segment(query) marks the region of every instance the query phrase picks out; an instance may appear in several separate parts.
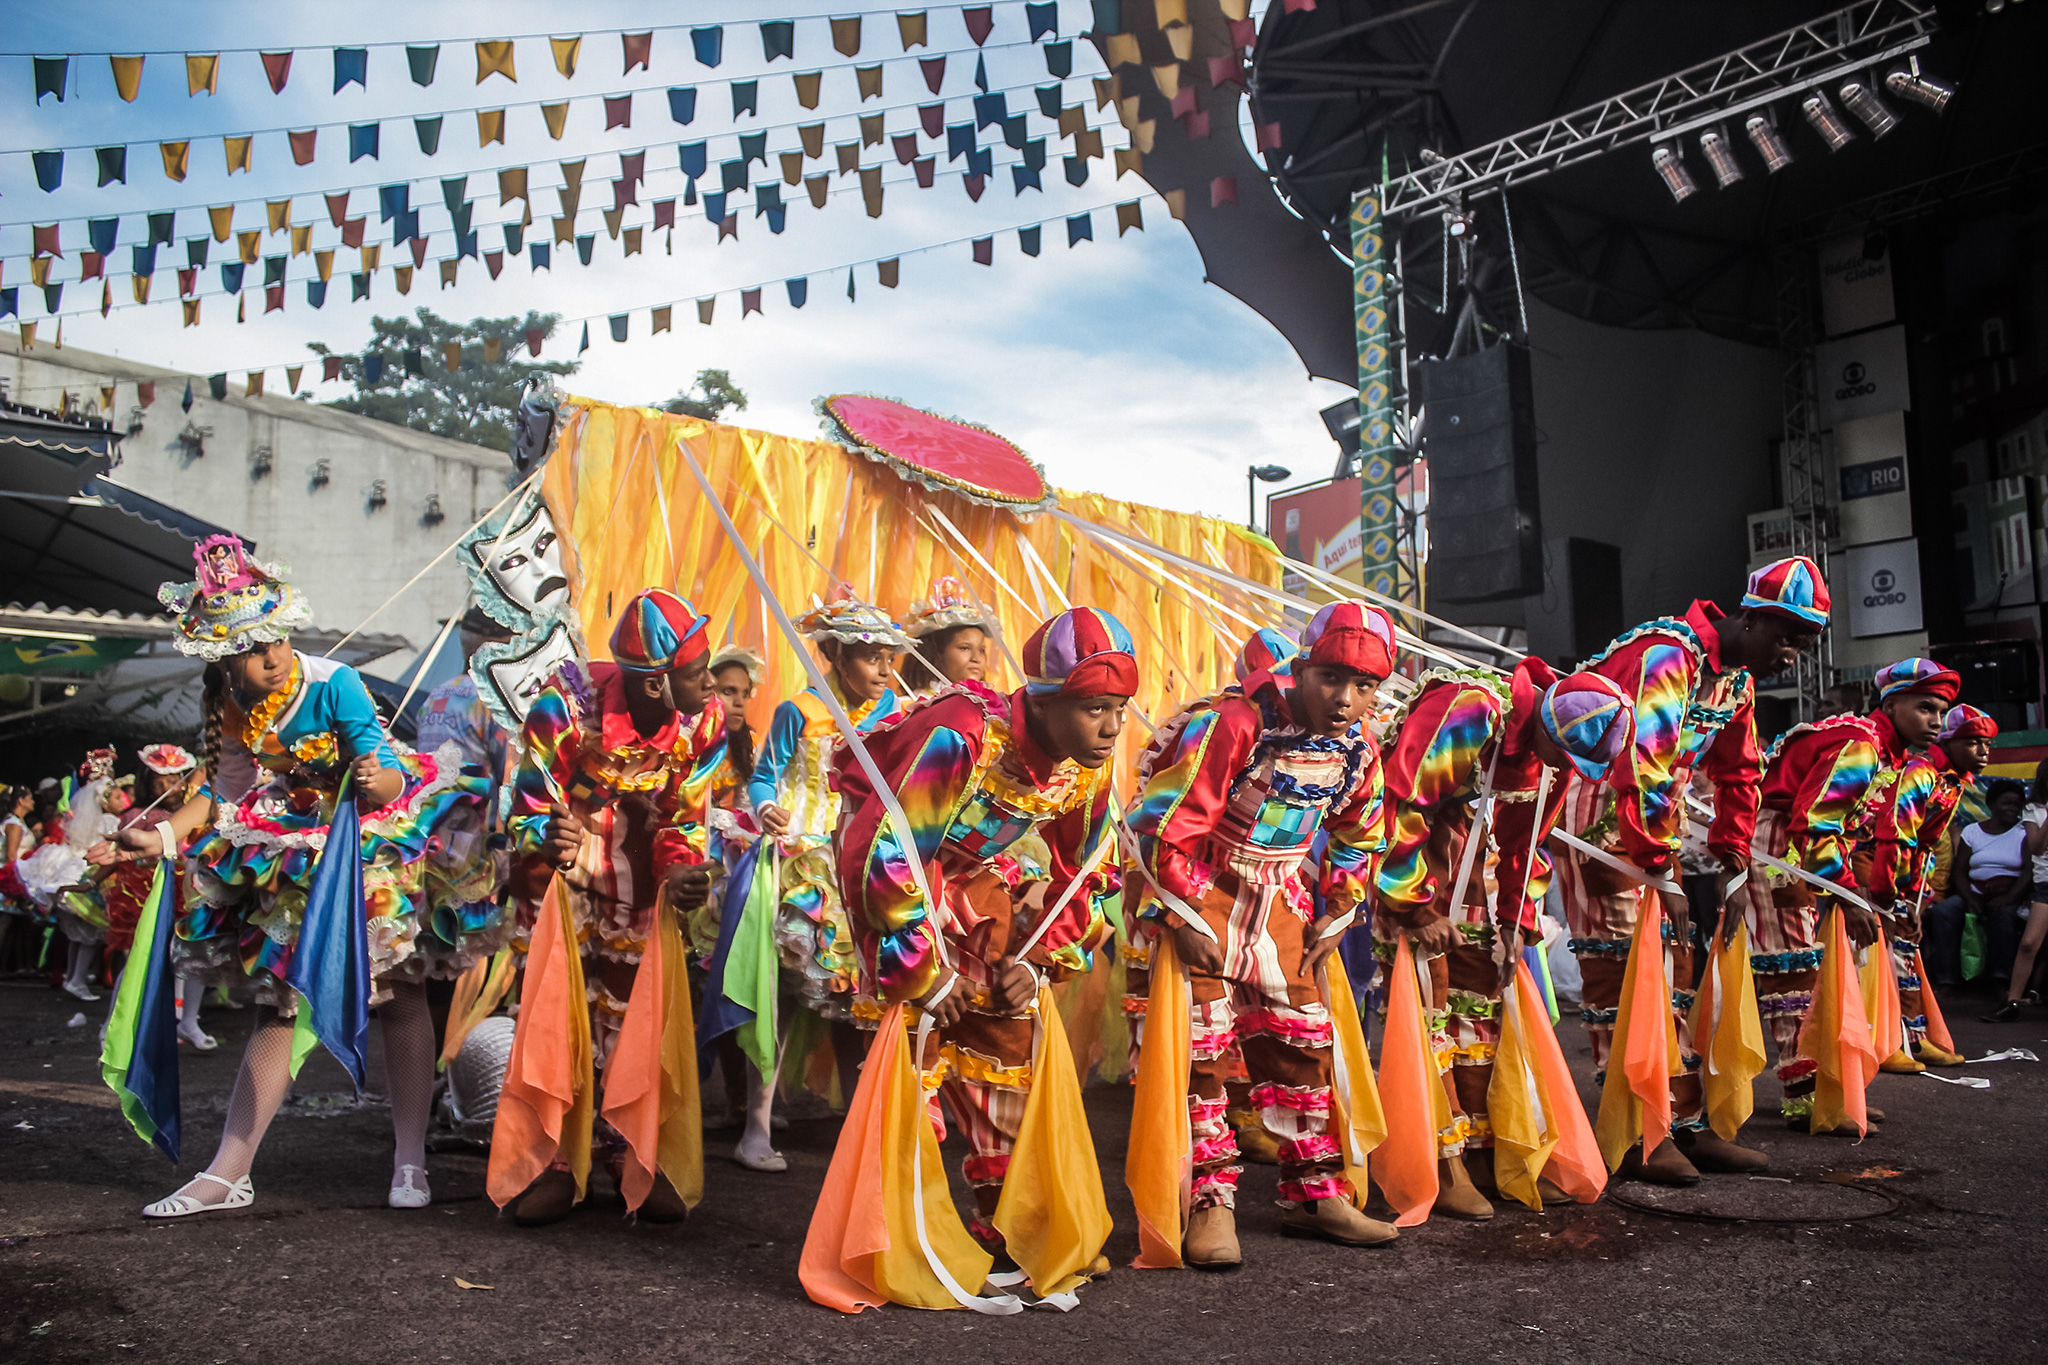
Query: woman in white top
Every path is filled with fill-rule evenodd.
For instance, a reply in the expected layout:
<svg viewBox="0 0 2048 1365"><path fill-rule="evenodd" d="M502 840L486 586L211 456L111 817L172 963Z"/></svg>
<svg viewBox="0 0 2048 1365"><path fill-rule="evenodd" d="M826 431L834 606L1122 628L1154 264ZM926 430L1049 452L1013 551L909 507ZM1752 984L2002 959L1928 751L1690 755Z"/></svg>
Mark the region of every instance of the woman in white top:
<svg viewBox="0 0 2048 1365"><path fill-rule="evenodd" d="M1995 779L1986 786L1987 819L1961 829L1949 885L1960 892L1967 913L1980 916L1993 963L2002 963L2006 955L1998 950L2002 940L2009 941L2003 925L2017 907L2025 905L2033 882L2026 850L2026 829L2021 822L2025 806L2025 787L2010 779Z"/></svg>
<svg viewBox="0 0 2048 1365"><path fill-rule="evenodd" d="M2039 1004L2039 994L2029 989L2043 941L2048 938L2048 902L2041 899L2048 894L2048 760L2039 765L2031 791L2032 799L2022 818L2026 834L2025 852L2031 857L2034 901L2029 913L2026 928L2015 956L2006 999L1984 1019L1990 1022L2017 1022L2022 1001L2030 997Z"/></svg>

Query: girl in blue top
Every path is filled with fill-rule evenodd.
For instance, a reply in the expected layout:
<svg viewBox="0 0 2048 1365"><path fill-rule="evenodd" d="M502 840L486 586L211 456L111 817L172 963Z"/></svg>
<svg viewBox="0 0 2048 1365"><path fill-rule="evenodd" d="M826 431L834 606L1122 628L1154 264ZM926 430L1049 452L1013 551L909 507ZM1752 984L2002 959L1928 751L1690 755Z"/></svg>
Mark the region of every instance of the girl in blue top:
<svg viewBox="0 0 2048 1365"><path fill-rule="evenodd" d="M396 1143L390 1205L406 1209L428 1204L423 1145L434 1071L434 1034L422 983L430 975L452 974L498 948L511 929L495 916L451 942L436 936L423 921L423 886L429 857L444 861L452 855L439 829L458 808L480 804L489 784L481 769L465 769L451 744L435 756L416 755L388 737L359 675L351 667L292 650L289 632L312 619L305 600L274 567L250 560L241 541L221 535L199 544L197 583L164 585L159 597L178 614L173 642L180 652L205 659L202 756L209 786L156 827L124 830L118 841L125 857L176 857L177 847L206 826L189 850L190 885L172 949L176 970L184 978L237 977L249 983L263 1011L243 1059L219 1149L206 1170L176 1193L144 1209L146 1217L175 1217L253 1202L249 1170L264 1131L290 1086L294 999L285 981L316 866L345 773L359 810L372 997L382 1027ZM490 850L469 842L462 855L488 859Z"/></svg>

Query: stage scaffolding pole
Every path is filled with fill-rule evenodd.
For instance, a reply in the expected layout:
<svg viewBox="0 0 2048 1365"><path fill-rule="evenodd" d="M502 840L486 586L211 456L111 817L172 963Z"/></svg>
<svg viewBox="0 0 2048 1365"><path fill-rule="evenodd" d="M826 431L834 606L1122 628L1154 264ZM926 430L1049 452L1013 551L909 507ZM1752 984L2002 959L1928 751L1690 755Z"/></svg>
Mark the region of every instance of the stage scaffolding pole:
<svg viewBox="0 0 2048 1365"><path fill-rule="evenodd" d="M1404 535L1396 489L1396 397L1393 371L1385 234L1378 190L1369 188L1354 198L1351 214L1351 254L1358 367L1361 504L1360 520L1362 585L1374 592L1421 607L1418 577L1412 564L1403 573L1402 550L1414 540ZM1419 631L1420 621L1408 624Z"/></svg>

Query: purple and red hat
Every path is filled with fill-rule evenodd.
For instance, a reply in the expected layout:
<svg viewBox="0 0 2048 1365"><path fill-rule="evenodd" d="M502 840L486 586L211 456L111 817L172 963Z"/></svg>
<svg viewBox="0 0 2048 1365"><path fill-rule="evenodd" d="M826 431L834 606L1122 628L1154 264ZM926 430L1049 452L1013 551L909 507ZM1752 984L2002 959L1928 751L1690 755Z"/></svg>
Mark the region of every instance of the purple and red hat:
<svg viewBox="0 0 2048 1365"><path fill-rule="evenodd" d="M1132 639L1125 627L1110 613L1087 607L1074 607L1047 620L1024 642L1021 658L1028 692L1034 696L1063 695L1079 697L1133 695L1137 690L1138 676Z"/></svg>
<svg viewBox="0 0 2048 1365"><path fill-rule="evenodd" d="M672 592L653 587L636 595L621 613L609 643L614 661L622 670L650 674L668 672L704 649L707 618L697 613L690 602Z"/></svg>
<svg viewBox="0 0 2048 1365"><path fill-rule="evenodd" d="M1829 593L1816 562L1804 556L1793 556L1764 566L1751 576L1740 606L1744 609L1776 612L1817 628L1824 628L1828 624L1831 604Z"/></svg>
<svg viewBox="0 0 2048 1365"><path fill-rule="evenodd" d="M1532 710L1536 721L1585 777L1594 781L1604 777L1610 764L1634 741L1633 701L1619 686L1599 673L1583 672L1559 676L1546 662L1531 655L1519 663L1510 682L1515 709L1525 715Z"/></svg>
<svg viewBox="0 0 2048 1365"><path fill-rule="evenodd" d="M1986 713L1970 705L1959 703L1952 706L1947 713L1938 736L1939 741L1976 738L1995 739L1999 732L1998 724Z"/></svg>
<svg viewBox="0 0 2048 1365"><path fill-rule="evenodd" d="M1327 605L1318 612L1302 635L1294 662L1342 667L1383 679L1393 674L1398 641L1392 617L1381 608L1346 600Z"/></svg>
<svg viewBox="0 0 2048 1365"><path fill-rule="evenodd" d="M1235 679L1241 684L1254 674L1264 672L1286 677L1298 648L1296 642L1282 631L1270 627L1258 630L1244 644L1233 661Z"/></svg>
<svg viewBox="0 0 2048 1365"><path fill-rule="evenodd" d="M1880 702L1892 696L1916 692L1930 694L1945 702L1954 703L1960 691L1960 677L1957 672L1932 659L1911 657L1889 665L1874 675L1873 682L1877 698Z"/></svg>

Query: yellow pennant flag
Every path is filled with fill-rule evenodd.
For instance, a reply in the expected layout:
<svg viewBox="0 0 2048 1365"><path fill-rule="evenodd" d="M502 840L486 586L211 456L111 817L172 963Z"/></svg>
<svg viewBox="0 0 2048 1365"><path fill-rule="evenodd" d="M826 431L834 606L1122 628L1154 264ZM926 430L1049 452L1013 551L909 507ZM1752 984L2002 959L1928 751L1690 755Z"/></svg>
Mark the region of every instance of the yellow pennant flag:
<svg viewBox="0 0 2048 1365"><path fill-rule="evenodd" d="M224 148L227 174L250 171L250 156L253 136L229 137L224 138Z"/></svg>
<svg viewBox="0 0 2048 1365"><path fill-rule="evenodd" d="M125 102L132 102L138 97L140 80L145 58L140 55L130 56L110 56L109 60L118 95Z"/></svg>
<svg viewBox="0 0 2048 1365"><path fill-rule="evenodd" d="M1138 1268L1180 1268L1192 1172L1192 1141L1188 1110L1188 1075L1190 1063L1191 994L1170 935L1162 929L1152 949L1150 987L1136 1077L1125 1177L1136 1209L1141 1252L1133 1264Z"/></svg>
<svg viewBox="0 0 2048 1365"><path fill-rule="evenodd" d="M213 237L216 242L225 242L231 233L234 209L233 204L210 208L208 214Z"/></svg>
<svg viewBox="0 0 2048 1365"><path fill-rule="evenodd" d="M219 61L218 54L205 55L187 55L185 59L188 81L188 96L194 96L203 91L211 96L217 92L218 67Z"/></svg>
<svg viewBox="0 0 2048 1365"><path fill-rule="evenodd" d="M306 254L311 250L310 243L312 223L292 226L290 230L291 255L296 256Z"/></svg>
<svg viewBox="0 0 2048 1365"><path fill-rule="evenodd" d="M1367 1201L1368 1158L1387 1138L1388 1126L1372 1069L1355 996L1340 954L1333 954L1325 960L1323 987L1333 1028L1333 1110L1331 1127L1340 1145L1345 1174L1351 1185L1353 1205L1362 1208Z"/></svg>
<svg viewBox="0 0 2048 1365"><path fill-rule="evenodd" d="M183 300L184 318L183 325L188 327L198 325L200 318L201 299L194 298Z"/></svg>
<svg viewBox="0 0 2048 1365"><path fill-rule="evenodd" d="M569 38L551 38L550 42L555 64L560 74L565 78L574 78L580 53L581 35Z"/></svg>
<svg viewBox="0 0 2048 1365"><path fill-rule="evenodd" d="M477 85L481 83L491 75L498 74L516 83L516 73L514 67L514 43L509 40L479 41L475 44L477 64Z"/></svg>
<svg viewBox="0 0 2048 1365"><path fill-rule="evenodd" d="M1005 1239L1007 1251L1029 1277L1034 1292L1041 1297L1075 1290L1112 1230L1072 1052L1050 989L1042 987L1037 1002L1038 1025L1031 1081L1015 1146L992 1223Z"/></svg>
<svg viewBox="0 0 2048 1365"><path fill-rule="evenodd" d="M186 178L189 164L189 141L164 142L159 145L166 177L174 181L181 182Z"/></svg>
<svg viewBox="0 0 2048 1365"><path fill-rule="evenodd" d="M285 230L291 227L290 219L291 199L281 201L271 201L266 203L268 230L273 233Z"/></svg>
<svg viewBox="0 0 2048 1365"><path fill-rule="evenodd" d="M502 108L495 110L477 110L476 115L480 147L494 143L501 144L505 143L505 112Z"/></svg>
<svg viewBox="0 0 2048 1365"><path fill-rule="evenodd" d="M1750 956L1747 924L1739 926L1730 944L1713 948L1691 1014L1691 1030L1702 1057L1701 1077L1706 1115L1714 1132L1730 1142L1754 1111L1753 1082L1767 1064Z"/></svg>
<svg viewBox="0 0 2048 1365"><path fill-rule="evenodd" d="M548 133L553 140L559 140L563 137L569 105L567 101L550 104L544 104L540 106Z"/></svg>

